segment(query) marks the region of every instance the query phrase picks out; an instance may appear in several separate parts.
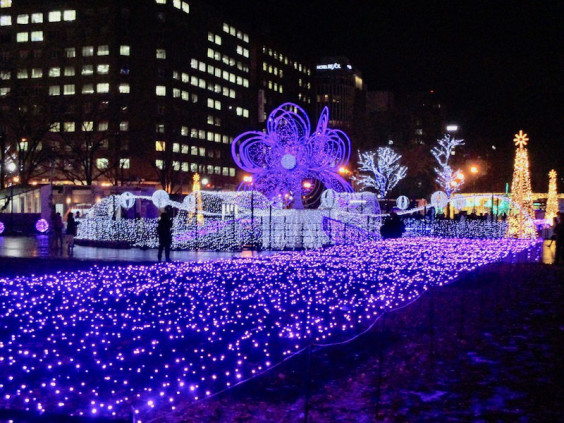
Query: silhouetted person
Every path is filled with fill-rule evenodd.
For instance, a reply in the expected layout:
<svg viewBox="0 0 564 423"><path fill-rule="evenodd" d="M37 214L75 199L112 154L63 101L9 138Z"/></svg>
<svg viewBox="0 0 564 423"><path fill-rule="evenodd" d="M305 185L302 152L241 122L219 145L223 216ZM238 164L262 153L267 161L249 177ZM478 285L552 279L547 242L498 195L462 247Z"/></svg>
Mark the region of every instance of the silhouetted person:
<svg viewBox="0 0 564 423"><path fill-rule="evenodd" d="M405 230L405 226L398 215L394 212L392 212L389 218L387 218L381 228L381 234L383 239L394 238L401 238Z"/></svg>
<svg viewBox="0 0 564 423"><path fill-rule="evenodd" d="M159 240L158 255L158 261L160 262L162 258L162 253L164 248L165 254L165 259L168 263L170 260L170 250L172 242L172 220L168 212L162 213L158 223L157 230Z"/></svg>
<svg viewBox="0 0 564 423"><path fill-rule="evenodd" d="M72 256L73 252L74 244L74 238L77 233L77 227L78 223L76 221L72 212L69 212L67 218L66 239L67 237L67 247L69 256Z"/></svg>
<svg viewBox="0 0 564 423"><path fill-rule="evenodd" d="M552 237L556 243L556 247L554 264L557 265L564 264L564 213L560 213L558 221L555 225L553 231L553 235Z"/></svg>

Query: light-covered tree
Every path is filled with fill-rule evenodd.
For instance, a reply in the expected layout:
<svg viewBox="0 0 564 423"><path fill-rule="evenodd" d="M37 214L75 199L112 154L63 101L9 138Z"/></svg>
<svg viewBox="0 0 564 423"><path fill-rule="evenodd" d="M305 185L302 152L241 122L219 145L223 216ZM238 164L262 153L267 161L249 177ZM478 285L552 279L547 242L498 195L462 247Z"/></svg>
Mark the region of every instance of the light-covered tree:
<svg viewBox="0 0 564 423"><path fill-rule="evenodd" d="M383 199L386 197L388 192L392 190L407 174L407 167L400 165L400 160L402 156L398 154L390 147L380 147L375 151L359 152L359 172L368 172L368 175L360 175L360 177L354 179L362 188L375 188Z"/></svg>
<svg viewBox="0 0 564 423"><path fill-rule="evenodd" d="M431 152L437 161L439 166L434 169L437 175L436 181L446 194L449 200L454 192L458 192L464 183L464 176L461 169L453 170L449 163L454 150L457 146L464 145L464 141L460 139L456 139L447 134L441 139L437 140L438 145L432 148Z"/></svg>

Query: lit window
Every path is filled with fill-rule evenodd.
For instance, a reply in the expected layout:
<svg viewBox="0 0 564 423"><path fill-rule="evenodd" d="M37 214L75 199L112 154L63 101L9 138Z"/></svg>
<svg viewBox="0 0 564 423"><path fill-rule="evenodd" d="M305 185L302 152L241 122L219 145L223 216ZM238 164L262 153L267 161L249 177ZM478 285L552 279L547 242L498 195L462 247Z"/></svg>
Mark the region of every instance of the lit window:
<svg viewBox="0 0 564 423"><path fill-rule="evenodd" d="M82 56L86 57L93 56L94 54L94 47L92 46L84 46L82 49Z"/></svg>
<svg viewBox="0 0 564 423"><path fill-rule="evenodd" d="M181 0L173 0L173 5L175 8L179 8L180 10L181 6Z"/></svg>
<svg viewBox="0 0 564 423"><path fill-rule="evenodd" d="M166 4L166 0L156 0L154 1L158 4Z"/></svg>
<svg viewBox="0 0 564 423"><path fill-rule="evenodd" d="M157 124L156 127L156 132L159 133L165 133L165 125L163 124Z"/></svg>
<svg viewBox="0 0 564 423"><path fill-rule="evenodd" d="M204 147L200 147L199 150L199 154L201 157L205 157L205 152L206 152Z"/></svg>
<svg viewBox="0 0 564 423"><path fill-rule="evenodd" d="M166 142L164 141L156 141L155 144L155 150L159 152L165 151L166 147Z"/></svg>
<svg viewBox="0 0 564 423"><path fill-rule="evenodd" d="M84 84L82 90L82 94L93 94L94 92L94 85L92 84Z"/></svg>
<svg viewBox="0 0 564 423"><path fill-rule="evenodd" d="M129 56L130 54L130 46L128 45L121 45L120 48L120 55L125 56Z"/></svg>
<svg viewBox="0 0 564 423"><path fill-rule="evenodd" d="M31 41L34 42L40 42L44 40L43 33L43 31L32 31L31 34Z"/></svg>
<svg viewBox="0 0 564 423"><path fill-rule="evenodd" d="M63 91L64 95L74 95L75 93L75 85L73 84L66 84L64 85L64 89Z"/></svg>
<svg viewBox="0 0 564 423"><path fill-rule="evenodd" d="M63 13L63 20L66 21L75 21L76 19L76 10L65 10Z"/></svg>
<svg viewBox="0 0 564 423"><path fill-rule="evenodd" d="M129 122L127 121L121 121L120 124L120 131L122 131L124 132L129 130Z"/></svg>
<svg viewBox="0 0 564 423"><path fill-rule="evenodd" d="M8 8L12 6L12 0L0 0L0 8Z"/></svg>
<svg viewBox="0 0 564 423"><path fill-rule="evenodd" d="M11 76L11 72L7 71L0 71L0 79L3 80L10 80Z"/></svg>
<svg viewBox="0 0 564 423"><path fill-rule="evenodd" d="M42 69L40 68L33 68L31 72L31 78L41 78L43 74Z"/></svg>
<svg viewBox="0 0 564 423"><path fill-rule="evenodd" d="M98 46L97 53L98 56L105 56L109 55L109 46L107 45L100 45L102 46Z"/></svg>
<svg viewBox="0 0 564 423"><path fill-rule="evenodd" d="M97 72L98 74L102 74L104 75L109 73L109 65L107 64L100 64L98 65L97 66Z"/></svg>
<svg viewBox="0 0 564 423"><path fill-rule="evenodd" d="M60 86L50 86L49 89L49 95L53 96L57 96L60 95Z"/></svg>
<svg viewBox="0 0 564 423"><path fill-rule="evenodd" d="M3 96L1 97L8 95L10 91L10 88L5 87L1 87L3 88L0 88L0 96Z"/></svg>
<svg viewBox="0 0 564 423"><path fill-rule="evenodd" d="M63 131L66 132L75 132L75 122L64 122L63 125Z"/></svg>
<svg viewBox="0 0 564 423"><path fill-rule="evenodd" d="M102 121L98 122L98 131L101 132L107 131L109 127L109 122L107 121Z"/></svg>
<svg viewBox="0 0 564 423"><path fill-rule="evenodd" d="M179 153L180 151L180 144L178 143L173 143L173 149L172 149L174 153Z"/></svg>
<svg viewBox="0 0 564 423"><path fill-rule="evenodd" d="M48 130L51 132L60 132L61 128L60 122L56 122L52 124L50 129Z"/></svg>
<svg viewBox="0 0 564 423"><path fill-rule="evenodd" d="M130 92L130 84L126 83L121 83L119 86L119 93L125 94L129 94Z"/></svg>
<svg viewBox="0 0 564 423"><path fill-rule="evenodd" d="M16 38L17 42L28 42L29 40L29 33L27 32L18 32Z"/></svg>
<svg viewBox="0 0 564 423"><path fill-rule="evenodd" d="M109 91L109 83L99 83L96 85L96 89L97 93L108 93Z"/></svg>
<svg viewBox="0 0 564 423"><path fill-rule="evenodd" d="M130 167L130 159L128 158L120 158L120 168L125 169L129 169Z"/></svg>
<svg viewBox="0 0 564 423"><path fill-rule="evenodd" d="M51 22L60 22L62 17L62 15L61 11L50 11L48 15L48 21Z"/></svg>
<svg viewBox="0 0 564 423"><path fill-rule="evenodd" d="M189 94L188 92L183 90L181 93L181 96L182 100L187 101L189 100Z"/></svg>
<svg viewBox="0 0 564 423"><path fill-rule="evenodd" d="M20 79L27 79L29 77L27 69L19 69L17 73L17 78Z"/></svg>
<svg viewBox="0 0 564 423"><path fill-rule="evenodd" d="M189 13L189 4L186 2L182 1L182 9L185 13Z"/></svg>
<svg viewBox="0 0 564 423"><path fill-rule="evenodd" d="M74 48L65 48L65 57L70 58L76 57L76 49Z"/></svg>
<svg viewBox="0 0 564 423"><path fill-rule="evenodd" d="M191 163L190 166L190 171L195 173L198 172L198 165L195 163Z"/></svg>
<svg viewBox="0 0 564 423"><path fill-rule="evenodd" d="M75 74L75 68L72 66L68 66L64 68L64 76L74 76Z"/></svg>
<svg viewBox="0 0 564 423"><path fill-rule="evenodd" d="M156 52L156 58L159 59L166 59L166 50L164 49L157 49Z"/></svg>
<svg viewBox="0 0 564 423"><path fill-rule="evenodd" d="M230 176L234 177L235 175L235 168L230 168Z"/></svg>
<svg viewBox="0 0 564 423"><path fill-rule="evenodd" d="M92 121L84 121L82 125L82 131L85 132L92 132L94 128L94 122Z"/></svg>
<svg viewBox="0 0 564 423"><path fill-rule="evenodd" d="M31 23L43 23L43 14L41 13L33 13L31 16Z"/></svg>
<svg viewBox="0 0 564 423"><path fill-rule="evenodd" d="M60 75L61 77L61 68L50 68L49 71L49 77L54 78L58 78Z"/></svg>
<svg viewBox="0 0 564 423"><path fill-rule="evenodd" d="M27 14L17 15L17 21L16 19L17 24L28 24L29 22L29 15Z"/></svg>
<svg viewBox="0 0 564 423"><path fill-rule="evenodd" d="M7 15L3 15L1 16L0 17L0 26L11 26L12 24L11 16Z"/></svg>
<svg viewBox="0 0 564 423"><path fill-rule="evenodd" d="M164 86L156 86L156 95L159 96L166 96L166 87Z"/></svg>
<svg viewBox="0 0 564 423"><path fill-rule="evenodd" d="M85 76L93 75L94 71L93 65L84 65L82 68L81 74Z"/></svg>
<svg viewBox="0 0 564 423"><path fill-rule="evenodd" d="M177 88L174 88L173 91L173 98L179 98L181 95L181 90Z"/></svg>
<svg viewBox="0 0 564 423"><path fill-rule="evenodd" d="M109 165L109 160L106 158L100 158L96 159L96 165L98 169L107 169Z"/></svg>

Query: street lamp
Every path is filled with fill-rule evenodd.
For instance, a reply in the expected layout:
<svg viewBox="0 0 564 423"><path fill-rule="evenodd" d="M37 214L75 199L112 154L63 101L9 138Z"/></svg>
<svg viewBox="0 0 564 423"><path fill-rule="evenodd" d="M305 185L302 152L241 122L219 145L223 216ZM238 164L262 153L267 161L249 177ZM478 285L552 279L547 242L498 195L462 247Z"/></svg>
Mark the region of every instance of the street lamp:
<svg viewBox="0 0 564 423"><path fill-rule="evenodd" d="M470 170L471 174L475 177L473 177L472 189L474 194L473 209L473 214L476 214L476 188L475 190L476 177L477 173L478 175L479 169L476 165L472 165L470 168Z"/></svg>

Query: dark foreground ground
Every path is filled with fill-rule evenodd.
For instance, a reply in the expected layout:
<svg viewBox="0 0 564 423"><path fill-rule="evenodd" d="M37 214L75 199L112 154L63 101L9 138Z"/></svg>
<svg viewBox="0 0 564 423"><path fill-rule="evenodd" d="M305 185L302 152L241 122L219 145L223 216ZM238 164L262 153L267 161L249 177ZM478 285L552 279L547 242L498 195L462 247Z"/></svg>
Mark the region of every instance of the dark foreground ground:
<svg viewBox="0 0 564 423"><path fill-rule="evenodd" d="M310 422L444 422L564 422L564 268L537 264L493 265L450 286L433 290L408 307L388 314L369 332L349 344L312 350L308 360L307 353L286 362L262 376L208 400L187 406L173 413L162 413L142 422L298 422L306 419ZM2 260L0 275L11 273L42 273L49 268L58 268L61 263L31 260L25 262ZM74 266L69 261L64 267L68 270Z"/></svg>

